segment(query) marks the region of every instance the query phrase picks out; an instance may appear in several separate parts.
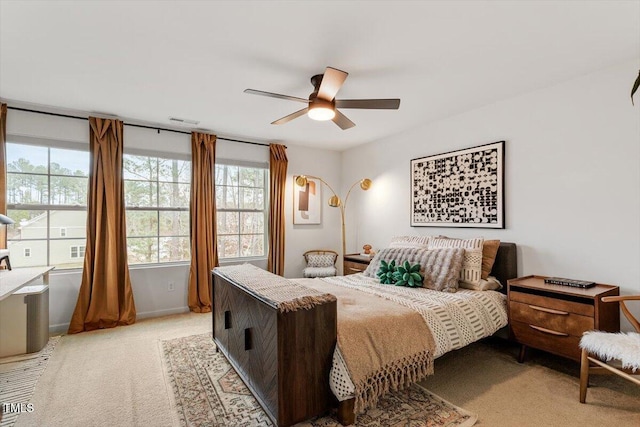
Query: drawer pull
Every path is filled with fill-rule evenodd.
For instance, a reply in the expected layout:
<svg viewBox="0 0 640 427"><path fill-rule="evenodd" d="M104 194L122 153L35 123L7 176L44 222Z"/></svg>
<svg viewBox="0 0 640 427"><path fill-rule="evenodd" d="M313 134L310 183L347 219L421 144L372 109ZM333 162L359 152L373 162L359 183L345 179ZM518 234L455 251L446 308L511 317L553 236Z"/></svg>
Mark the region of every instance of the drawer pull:
<svg viewBox="0 0 640 427"><path fill-rule="evenodd" d="M244 331L244 339L245 341L244 346L245 351L251 350L252 348L252 334L251 332L252 328L246 328Z"/></svg>
<svg viewBox="0 0 640 427"><path fill-rule="evenodd" d="M556 310L543 307L541 307L533 305L529 305L529 308L540 311L552 314L563 315L569 315L569 313L564 311Z"/></svg>
<svg viewBox="0 0 640 427"><path fill-rule="evenodd" d="M349 267L350 272L351 271L354 271L359 272L364 271L364 270L357 268Z"/></svg>
<svg viewBox="0 0 640 427"><path fill-rule="evenodd" d="M231 314L229 310L228 310L224 312L224 329L230 329L231 327Z"/></svg>
<svg viewBox="0 0 640 427"><path fill-rule="evenodd" d="M533 325L528 325L532 328L541 332L557 336L568 336L568 334L552 330Z"/></svg>

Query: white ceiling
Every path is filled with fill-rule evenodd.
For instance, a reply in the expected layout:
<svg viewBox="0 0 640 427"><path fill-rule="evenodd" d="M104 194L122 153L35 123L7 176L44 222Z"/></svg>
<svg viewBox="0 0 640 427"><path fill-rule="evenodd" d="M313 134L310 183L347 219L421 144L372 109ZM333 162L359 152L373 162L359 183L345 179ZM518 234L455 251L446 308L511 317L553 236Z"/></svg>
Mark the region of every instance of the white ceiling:
<svg viewBox="0 0 640 427"><path fill-rule="evenodd" d="M127 119L146 121L168 126L168 116L199 120L199 127L224 136L343 150L370 141L384 138L435 120L544 87L624 61L640 58L640 1L520 1L330 2L114 1L0 1L0 95L1 99L89 112L111 113ZM344 132L331 122L316 122L304 116L279 127L269 123L300 108L299 103L245 94L242 90L250 88L307 98L312 89L309 79L328 65L351 73L336 98L402 98L399 111L342 110L357 126Z"/></svg>

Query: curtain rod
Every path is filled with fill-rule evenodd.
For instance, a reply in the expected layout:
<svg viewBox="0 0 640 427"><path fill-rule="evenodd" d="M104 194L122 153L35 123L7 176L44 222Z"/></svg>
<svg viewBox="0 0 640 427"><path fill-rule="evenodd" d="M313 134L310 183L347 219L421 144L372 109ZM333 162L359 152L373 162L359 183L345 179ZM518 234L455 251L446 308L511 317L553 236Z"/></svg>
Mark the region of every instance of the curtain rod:
<svg viewBox="0 0 640 427"><path fill-rule="evenodd" d="M27 112L60 117L70 118L74 119L87 120L87 117L76 116L57 113L48 112L29 109L9 106L6 107L9 109ZM158 132L162 131L171 132L189 135L192 133L190 132L164 128L144 125L124 123L124 125L133 127L157 130ZM263 146L270 146L266 143L253 142L235 139L220 137L216 137L216 139L247 144Z"/></svg>

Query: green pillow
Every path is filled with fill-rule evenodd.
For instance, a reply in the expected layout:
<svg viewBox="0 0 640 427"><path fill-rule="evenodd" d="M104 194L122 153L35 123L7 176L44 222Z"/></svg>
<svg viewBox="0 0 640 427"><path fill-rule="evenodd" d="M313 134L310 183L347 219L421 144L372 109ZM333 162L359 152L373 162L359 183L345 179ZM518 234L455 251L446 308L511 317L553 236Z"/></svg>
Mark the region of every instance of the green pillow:
<svg viewBox="0 0 640 427"><path fill-rule="evenodd" d="M420 264L411 265L409 261L405 261L401 266L398 266L396 270L393 274L394 281L396 286L421 287L424 279L422 275L419 273L420 269Z"/></svg>
<svg viewBox="0 0 640 427"><path fill-rule="evenodd" d="M395 284L394 274L396 271L395 259L388 263L382 259L380 262L380 267L376 274L382 284Z"/></svg>

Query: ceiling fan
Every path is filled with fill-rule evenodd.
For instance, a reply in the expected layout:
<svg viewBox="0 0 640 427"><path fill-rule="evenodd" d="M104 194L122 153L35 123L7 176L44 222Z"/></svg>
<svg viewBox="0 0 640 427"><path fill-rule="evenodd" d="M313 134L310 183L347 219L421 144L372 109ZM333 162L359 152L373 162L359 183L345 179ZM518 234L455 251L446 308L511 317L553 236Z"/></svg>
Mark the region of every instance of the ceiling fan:
<svg viewBox="0 0 640 427"><path fill-rule="evenodd" d="M335 99L336 93L340 90L349 73L328 66L324 73L311 77L311 82L315 90L309 95L308 99L251 89L245 89L245 93L282 99L305 103L307 107L272 122L273 125L280 125L306 114L312 119L322 121L331 120L344 131L356 125L336 108L371 109L399 109L400 99L361 99L341 100Z"/></svg>

